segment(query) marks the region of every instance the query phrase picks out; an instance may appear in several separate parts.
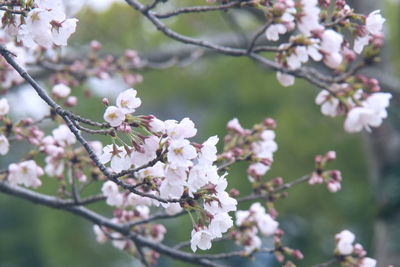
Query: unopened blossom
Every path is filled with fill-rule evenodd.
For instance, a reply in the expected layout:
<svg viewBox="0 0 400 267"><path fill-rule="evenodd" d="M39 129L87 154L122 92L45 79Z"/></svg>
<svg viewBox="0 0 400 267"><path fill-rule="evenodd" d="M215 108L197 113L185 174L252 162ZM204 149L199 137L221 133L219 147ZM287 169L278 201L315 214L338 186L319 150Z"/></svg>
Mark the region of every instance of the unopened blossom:
<svg viewBox="0 0 400 267"><path fill-rule="evenodd" d="M285 73L280 72L278 71L276 75L278 80L282 86L287 87L293 85L295 81L295 77L292 75Z"/></svg>
<svg viewBox="0 0 400 267"><path fill-rule="evenodd" d="M41 180L38 178L44 174L43 169L39 166L36 165L35 161L29 160L16 164L14 163L10 164L8 169L9 171L8 181L13 185L17 185L22 184L27 187L31 187L36 188L42 184Z"/></svg>
<svg viewBox="0 0 400 267"><path fill-rule="evenodd" d="M104 117L104 120L109 123L112 127L116 127L120 125L125 120L125 116L124 112L120 108L113 106L108 106L106 110L103 117Z"/></svg>
<svg viewBox="0 0 400 267"><path fill-rule="evenodd" d="M8 153L9 149L9 143L7 137L3 135L0 135L0 154L2 155L6 155Z"/></svg>
<svg viewBox="0 0 400 267"><path fill-rule="evenodd" d="M71 92L71 88L70 88L64 84L56 84L52 89L52 93L56 96L60 98L64 98L68 96Z"/></svg>
<svg viewBox="0 0 400 267"><path fill-rule="evenodd" d="M8 102L6 98L1 98L0 101L0 116L4 116L4 115L8 114L10 108Z"/></svg>
<svg viewBox="0 0 400 267"><path fill-rule="evenodd" d="M64 123L57 128L52 131L53 136L55 141L62 146L75 144L74 143L76 142L76 138L75 136L68 127Z"/></svg>
<svg viewBox="0 0 400 267"><path fill-rule="evenodd" d="M352 243L353 243L355 239L355 235L351 232L348 230L343 230L343 231L335 235L335 238L338 240L337 245L338 252L342 255L350 255L353 251L354 248Z"/></svg>
<svg viewBox="0 0 400 267"><path fill-rule="evenodd" d="M235 118L231 120L227 123L227 126L228 130L232 130L240 134L244 132L244 130L240 124L237 118Z"/></svg>
<svg viewBox="0 0 400 267"><path fill-rule="evenodd" d="M196 252L197 248L201 249L202 250L206 250L210 249L212 245L211 242L213 236L209 230L205 229L201 229L197 231L193 229L191 235L191 248L193 252Z"/></svg>
<svg viewBox="0 0 400 267"><path fill-rule="evenodd" d="M135 112L136 108L138 108L141 104L141 99L137 97L136 98L137 92L137 91L132 88L131 88L124 91L118 95L116 102L117 107L121 109L124 114L127 114Z"/></svg>

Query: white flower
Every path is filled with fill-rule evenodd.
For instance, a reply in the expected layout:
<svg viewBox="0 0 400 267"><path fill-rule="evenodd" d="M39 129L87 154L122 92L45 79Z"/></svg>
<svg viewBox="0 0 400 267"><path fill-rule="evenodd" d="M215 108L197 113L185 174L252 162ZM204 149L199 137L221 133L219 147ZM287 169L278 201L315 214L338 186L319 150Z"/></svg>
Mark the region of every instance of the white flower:
<svg viewBox="0 0 400 267"><path fill-rule="evenodd" d="M60 98L64 98L68 96L71 92L71 89L67 86L64 84L56 84L52 89L52 93L56 96Z"/></svg>
<svg viewBox="0 0 400 267"><path fill-rule="evenodd" d="M354 248L352 244L353 243L355 239L355 235L351 232L348 230L343 230L343 231L335 235L335 239L337 239L338 240L337 247L338 250L341 255L350 255L353 251Z"/></svg>
<svg viewBox="0 0 400 267"><path fill-rule="evenodd" d="M365 45L368 45L369 41L369 35L367 35L363 37L357 37L354 41L354 46L353 50L358 54L361 54Z"/></svg>
<svg viewBox="0 0 400 267"><path fill-rule="evenodd" d="M269 40L274 41L278 41L279 39L279 34L283 34L286 33L287 29L286 28L283 24L273 24L269 26L265 32L266 38Z"/></svg>
<svg viewBox="0 0 400 267"><path fill-rule="evenodd" d="M179 203L168 203L168 205L163 205L165 208L166 213L169 215L174 215L182 211L183 210L180 205Z"/></svg>
<svg viewBox="0 0 400 267"><path fill-rule="evenodd" d="M319 24L319 18L320 10L317 6L317 2L315 1L306 0L302 0L300 1L303 6L302 15L300 19L300 21L298 21L298 29L306 36L310 36L312 31L315 30L319 30L323 29L323 26Z"/></svg>
<svg viewBox="0 0 400 267"><path fill-rule="evenodd" d="M236 210L235 217L236 215L236 220L235 222L237 226L241 226L249 217L250 216L250 212L247 210L238 210L237 212Z"/></svg>
<svg viewBox="0 0 400 267"><path fill-rule="evenodd" d="M264 214L260 214L257 216L256 214L256 217L257 225L259 229L264 236L268 236L273 235L278 228L279 223L273 219L272 218L268 213L267 215L264 211Z"/></svg>
<svg viewBox="0 0 400 267"><path fill-rule="evenodd" d="M202 229L198 231L195 231L193 228L191 235L191 248L193 252L196 252L197 248L197 247L202 250L206 250L211 248L212 244L211 245L211 241L213 237L210 231L206 230L207 229Z"/></svg>
<svg viewBox="0 0 400 267"><path fill-rule="evenodd" d="M188 182L189 192L192 193L196 192L199 189L211 181L214 180L218 179L218 174L216 166L203 164L198 164L193 167L190 170L188 178Z"/></svg>
<svg viewBox="0 0 400 267"><path fill-rule="evenodd" d="M153 118L152 118L149 124L150 128L151 131L156 133L160 132L164 132L165 130L165 124L164 122L160 120L155 117Z"/></svg>
<svg viewBox="0 0 400 267"><path fill-rule="evenodd" d="M366 19L366 28L369 32L370 33L374 35L380 33L382 30L383 23L385 22L385 18L382 17L380 13L380 10L375 10L368 15Z"/></svg>
<svg viewBox="0 0 400 267"><path fill-rule="evenodd" d="M118 95L116 102L117 107L118 107L122 110L124 114L133 113L141 104L141 99L136 97L137 93L137 91L132 88L131 88L124 91Z"/></svg>
<svg viewBox="0 0 400 267"><path fill-rule="evenodd" d="M343 56L339 53L328 53L330 54L326 54L323 61L326 66L333 69L337 69L339 67L343 60Z"/></svg>
<svg viewBox="0 0 400 267"><path fill-rule="evenodd" d="M0 101L0 116L4 116L4 115L8 114L10 108L8 102L6 98L1 98Z"/></svg>
<svg viewBox="0 0 400 267"><path fill-rule="evenodd" d="M98 225L93 225L93 230L96 236L96 240L98 243L102 243L102 244L106 242L108 239L107 237Z"/></svg>
<svg viewBox="0 0 400 267"><path fill-rule="evenodd" d="M360 267L375 267L377 263L378 262L374 259L367 257L365 257L362 261Z"/></svg>
<svg viewBox="0 0 400 267"><path fill-rule="evenodd" d="M75 144L74 143L76 142L76 137L66 125L62 124L57 128L52 131L53 136L55 141L62 146Z"/></svg>
<svg viewBox="0 0 400 267"><path fill-rule="evenodd" d="M338 99L330 95L330 93L326 90L322 90L317 96L315 100L316 105L321 105L321 113L327 116L335 117L339 115L338 109L340 103Z"/></svg>
<svg viewBox="0 0 400 267"><path fill-rule="evenodd" d="M51 33L52 33L53 41L56 45L65 46L67 45L67 41L72 34L76 31L76 25L79 19L73 18L69 19L67 19L60 23L60 26L53 26Z"/></svg>
<svg viewBox="0 0 400 267"><path fill-rule="evenodd" d="M179 124L174 120L169 120L165 121L165 125L166 131L168 136L173 139L190 138L196 135L197 131L193 122L188 118L183 118Z"/></svg>
<svg viewBox="0 0 400 267"><path fill-rule="evenodd" d="M122 206L123 202L123 198L122 194L119 193L118 185L111 181L106 181L103 185L101 191L102 189L103 194L107 197L106 202L108 205L117 207Z"/></svg>
<svg viewBox="0 0 400 267"><path fill-rule="evenodd" d="M209 212L214 215L223 212L235 211L237 208L237 200L231 197L230 197L228 193L224 191L217 193L216 197L219 201L212 200L209 204L208 202L204 204L204 208Z"/></svg>
<svg viewBox="0 0 400 267"><path fill-rule="evenodd" d="M9 144L8 140L4 135L0 135L0 154L2 155L6 155L8 153L9 149Z"/></svg>
<svg viewBox="0 0 400 267"><path fill-rule="evenodd" d="M356 107L350 110L347 115L344 126L345 130L352 133L361 131L364 127L368 131L370 131L370 127L378 127L382 124L383 119L387 117L387 113L386 108L388 107L391 97L391 93L375 93L370 96L362 103L362 107Z"/></svg>
<svg viewBox="0 0 400 267"><path fill-rule="evenodd" d="M123 111L121 109L114 106L109 106L106 110L103 117L104 117L104 120L109 123L112 127L116 127L120 125L125 119L125 115Z"/></svg>
<svg viewBox="0 0 400 267"><path fill-rule="evenodd" d="M193 164L190 160L195 158L197 157L197 153L195 148L191 145L189 141L185 139L179 139L177 140L172 140L168 148L167 156L168 158L168 162L174 166L178 166L187 167L192 165Z"/></svg>
<svg viewBox="0 0 400 267"><path fill-rule="evenodd" d="M131 163L135 166L141 166L156 158L156 152L159 147L159 138L155 136L150 136L145 139L144 144L140 147L144 150L140 151L135 151L131 154L130 159L131 157Z"/></svg>
<svg viewBox="0 0 400 267"><path fill-rule="evenodd" d="M285 87L287 87L293 85L295 81L295 77L292 75L284 73L278 71L277 74L277 78L281 85Z"/></svg>
<svg viewBox="0 0 400 267"><path fill-rule="evenodd" d="M199 159L198 159L200 163L211 164L215 161L217 160L217 151L216 144L217 144L219 140L217 136L215 135L216 136L209 137L202 145L202 147L199 154Z"/></svg>
<svg viewBox="0 0 400 267"><path fill-rule="evenodd" d="M214 238L217 237L217 238L222 237L222 233L226 232L227 230L233 226L233 222L231 217L226 213L219 213L214 216L209 226L209 230Z"/></svg>
<svg viewBox="0 0 400 267"><path fill-rule="evenodd" d="M246 252L249 253L253 252L255 250L260 248L262 244L262 242L260 238L254 234L253 236L253 234L247 237L249 238L246 241L246 245L244 247Z"/></svg>
<svg viewBox="0 0 400 267"><path fill-rule="evenodd" d="M35 161L29 160L16 164L14 163L9 165L9 174L8 179L11 184L14 185L22 184L27 187L31 187L36 188L42 184L41 179L40 181L39 176L42 176L44 173L42 168L36 165Z"/></svg>
<svg viewBox="0 0 400 267"><path fill-rule="evenodd" d="M336 53L340 51L341 49L341 45L343 41L343 36L334 30L328 29L327 31L326 29L322 35L320 46L321 44L321 49L327 53Z"/></svg>

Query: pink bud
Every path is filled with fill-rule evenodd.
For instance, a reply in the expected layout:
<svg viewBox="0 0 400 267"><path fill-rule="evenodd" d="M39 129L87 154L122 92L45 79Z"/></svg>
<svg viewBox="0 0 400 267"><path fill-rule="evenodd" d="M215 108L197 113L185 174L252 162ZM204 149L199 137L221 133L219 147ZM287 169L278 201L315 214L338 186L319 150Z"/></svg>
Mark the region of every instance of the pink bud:
<svg viewBox="0 0 400 267"><path fill-rule="evenodd" d="M276 127L276 121L274 119L270 118L266 118L263 122L264 125L272 129L275 129Z"/></svg>
<svg viewBox="0 0 400 267"><path fill-rule="evenodd" d="M281 186L283 183L283 178L282 177L278 177L274 179L273 182L276 186Z"/></svg>
<svg viewBox="0 0 400 267"><path fill-rule="evenodd" d="M90 44L90 46L91 50L92 50L96 52L100 50L102 46L101 43L96 40L92 40Z"/></svg>
<svg viewBox="0 0 400 267"><path fill-rule="evenodd" d="M64 104L68 107L73 107L77 105L78 100L76 96L69 96L66 100Z"/></svg>
<svg viewBox="0 0 400 267"><path fill-rule="evenodd" d="M103 98L102 101L105 106L109 106L110 105L109 102L108 98Z"/></svg>
<svg viewBox="0 0 400 267"><path fill-rule="evenodd" d="M317 164L321 164L321 163L323 159L324 158L320 155L317 155L315 158L315 163Z"/></svg>
<svg viewBox="0 0 400 267"><path fill-rule="evenodd" d="M300 250L296 250L298 249L294 250L293 249L292 256L294 258L300 260L302 260L304 257Z"/></svg>
<svg viewBox="0 0 400 267"><path fill-rule="evenodd" d="M327 161L331 161L335 159L336 159L336 152L334 151L328 151L325 156L325 160Z"/></svg>

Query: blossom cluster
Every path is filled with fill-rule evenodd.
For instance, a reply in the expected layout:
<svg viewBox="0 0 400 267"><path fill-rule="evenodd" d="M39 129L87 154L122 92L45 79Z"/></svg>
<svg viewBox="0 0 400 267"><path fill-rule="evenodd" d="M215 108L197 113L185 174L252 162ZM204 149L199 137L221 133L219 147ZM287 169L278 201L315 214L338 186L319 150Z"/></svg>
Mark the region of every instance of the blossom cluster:
<svg viewBox="0 0 400 267"><path fill-rule="evenodd" d="M238 210L236 213L236 225L240 230L235 233L235 239L237 244L244 246L246 252L250 253L256 250L261 248L262 243L261 239L256 235L260 231L263 236L268 237L274 235L278 228L279 223L272 218L271 215L265 212L265 208L258 202L252 204L249 210Z"/></svg>
<svg viewBox="0 0 400 267"><path fill-rule="evenodd" d="M355 235L348 230L344 230L339 233L335 235L336 243L336 247L335 254L340 255L346 256L342 262L346 264L345 266L369 267L375 267L377 263L376 260L365 256L367 253L364 249L362 245L358 243L354 244L353 243L355 239Z"/></svg>
<svg viewBox="0 0 400 267"><path fill-rule="evenodd" d="M329 151L323 156L318 154L315 158L315 170L308 181L310 185L326 183L327 188L330 192L335 193L341 189L341 184L342 178L340 170L332 170L326 171L325 169L326 163L335 159L336 157L336 151Z"/></svg>
<svg viewBox="0 0 400 267"><path fill-rule="evenodd" d="M233 162L246 159L250 159L251 163L247 171L249 182L259 182L262 176L264 176L270 168L271 164L273 161L273 154L277 151L278 147L275 141L275 133L273 129L277 126L274 120L270 118L265 119L262 124L257 124L251 129L244 129L236 117L227 123L228 134L224 140L225 144L224 151L221 156L225 160L229 162Z"/></svg>
<svg viewBox="0 0 400 267"><path fill-rule="evenodd" d="M332 15L331 22L327 22L327 13L330 7L330 1L323 2L315 0L309 1L302 0L298 1L288 0L277 1L271 6L269 15L272 23L266 30L266 38L271 41L277 41L281 39L278 35L293 31L288 43L282 43L275 58L277 62L290 71L295 71L311 59L316 62L322 61L326 67L342 73L348 66L355 62L356 54L363 54L365 60L370 60L377 55L382 45L383 36L382 29L385 20L378 9L365 16L357 14L343 1L336 1ZM379 127L386 116L386 109L389 105L390 93L379 93L379 84L376 79L372 79L372 90L363 90L370 85L364 83L367 78L363 79L364 86L360 88L357 79L347 79L346 83L337 84L320 92L316 99L316 103L321 106L321 112L325 115L335 117L341 115L346 115L345 130L352 133L362 131L363 129L370 130L370 127ZM277 71L277 78L283 86L291 86L294 82L294 75ZM345 39L345 31L349 32L355 38ZM299 35L294 35L296 27Z"/></svg>
<svg viewBox="0 0 400 267"><path fill-rule="evenodd" d="M322 61L328 68L337 69L344 63L350 63L354 61L356 52L360 55L366 45L371 45L378 50L382 45L382 27L385 20L381 15L379 10L372 12L366 17L356 14L345 1L336 1L334 8L332 12L331 23L327 22L327 12L330 6L329 0L327 3L315 0L301 0L297 1L289 0L281 0L275 2L268 10L269 18L272 22L265 32L266 38L271 41L276 41L281 40L279 36L288 32L292 32L292 35L288 43L282 43L276 56L276 61L290 70L296 70L311 59L317 62ZM288 74L278 72L278 79L285 87L294 84L294 77ZM354 40L345 40L344 35L340 33L335 27L346 29L355 36ZM354 43L353 48L349 47L351 43Z"/></svg>
<svg viewBox="0 0 400 267"><path fill-rule="evenodd" d="M127 169L140 168L134 180L130 180L132 185L145 181L152 185L145 191L166 200L170 203L161 203L168 213L173 214L178 212L184 207L187 211L193 210L201 214L203 219L198 222L193 221L194 229L192 233L192 249L209 249L211 245L211 240L220 236L234 224L227 212L236 210L237 201L225 191L227 186L226 174L219 176L217 167L213 164L217 159L217 152L216 145L218 141L218 136L212 136L201 144L192 143L187 139L194 137L197 132L194 124L189 118L185 118L178 122L174 120L161 121L153 116L140 116L136 117L131 114L141 103L140 99L136 97L137 92L133 89L128 89L119 94L116 101L116 106L108 106L104 114L104 118L109 124L130 137L132 146L126 143L119 145L115 143L104 147L100 159L103 164L110 162L111 169L117 173ZM129 192L120 192L116 186L106 182L103 187L103 192L107 197L107 203L112 206L121 207L128 205L159 205L159 201L153 201ZM138 125L148 133L146 137L131 128ZM154 162L150 166L149 162Z"/></svg>
<svg viewBox="0 0 400 267"><path fill-rule="evenodd" d="M346 84L341 85L333 92L329 92L326 90L322 90L317 96L315 100L316 104L321 105L321 111L324 115L334 117L346 114L346 118L344 124L344 129L348 132L352 133L361 131L364 129L371 132L371 127L379 127L387 116L386 108L388 108L390 100L392 96L390 93L376 92L379 88L376 79L367 79L363 76L360 75L358 78L363 80L363 83L358 83L357 86L364 86L369 91L365 91L359 88L356 92L350 85Z"/></svg>

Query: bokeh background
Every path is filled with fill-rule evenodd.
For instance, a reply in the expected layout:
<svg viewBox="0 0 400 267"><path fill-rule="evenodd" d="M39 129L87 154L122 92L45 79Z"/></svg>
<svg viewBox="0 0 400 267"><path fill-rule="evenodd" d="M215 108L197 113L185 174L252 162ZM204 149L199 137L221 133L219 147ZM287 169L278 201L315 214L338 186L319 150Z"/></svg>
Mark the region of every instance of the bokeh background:
<svg viewBox="0 0 400 267"><path fill-rule="evenodd" d="M322 116L314 100L319 90L297 78L295 86L284 88L276 81L275 74L246 59L211 54L203 57L183 67L173 67L162 70L145 70L140 72L144 79L142 83L134 86L143 103L136 114L153 114L162 119L181 119L189 116L199 129L195 141L201 142L212 135L218 134L221 140L226 133L225 123L236 116L247 129L267 117L272 117L277 121L276 138L279 148L275 155L274 162L266 177L270 179L280 176L287 182L312 172L314 164L314 156L332 150L337 151L337 159L328 167L341 170L343 177L342 190L335 194L330 193L323 185L312 186L301 184L290 190L288 198L277 202L280 226L286 233L284 241L292 247L301 249L306 258L298 266L309 266L330 259L335 245L333 235L344 229L349 229L357 235L356 241L363 245L372 257L380 252L376 233L387 233L377 226L377 221L396 221L400 201L398 196L386 197L383 205L380 196L399 189L399 169L395 161L383 172L391 177L389 185L371 180L371 148L368 144L370 137L359 134L351 135L343 131L343 119L333 119ZM72 266L141 266L138 262L125 253L113 248L110 243L103 245L96 243L91 223L70 214L33 204L17 198L0 194L0 267L25 266L57 267ZM177 50L178 44L166 38L136 12L122 3L109 4L100 0L80 10L77 31L69 41L72 54L88 52L88 43L95 39L103 44L102 52L117 55L125 49L133 49L150 58ZM101 121L104 108L100 99L106 95L112 101L118 92L128 88L121 80L102 81L93 79L81 87L74 89L74 94L83 97L73 111ZM184 16L178 20L167 20L168 25L177 31L197 36L220 36L233 30L227 14L214 13L189 16ZM399 41L399 3L395 1L382 1L371 5L381 5L382 11L388 22L385 26L387 42L385 63L394 74L399 73L400 62ZM172 244L189 239L192 227L189 221L185 218L169 220L166 224L168 231L164 243ZM246 174L246 164L240 164L232 168L228 176L229 187L239 188L243 195L251 190ZM272 256L258 254L252 263L235 259L230 266L278 266ZM236 23L244 33L253 29L256 23L247 13L235 13ZM394 98L387 123L397 131L399 119L398 101ZM0 164L4 167L26 151L26 145L14 146L10 156L0 159ZM55 179L44 177L41 192L54 194L58 185ZM19 104L29 93L29 88L16 88L12 96ZM31 112L27 105L13 106L15 118ZM157 266L190 266L162 257ZM113 211L101 204L88 206L111 217ZM236 248L227 243L213 244L213 252ZM167 1L163 6L185 4L202 4L197 1L176 1ZM48 112L28 96L35 112ZM389 246L390 253L400 254L399 244L394 243ZM385 229L394 236L399 235L400 229L394 226ZM92 90L93 98L84 99L83 90ZM370 10L361 1L351 1L361 9ZM101 184L90 187L92 193L99 192ZM249 208L249 203L244 203L239 209ZM390 80L392 86L391 90L396 90L396 83ZM265 246L271 245L271 240L264 239ZM111 142L106 138L102 138L103 144Z"/></svg>

